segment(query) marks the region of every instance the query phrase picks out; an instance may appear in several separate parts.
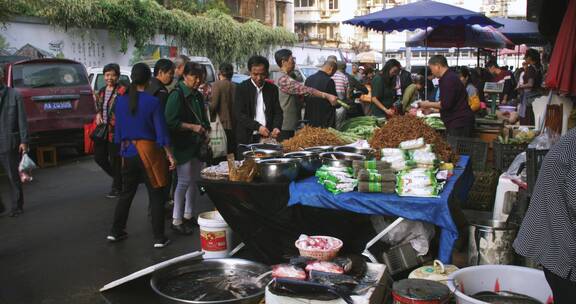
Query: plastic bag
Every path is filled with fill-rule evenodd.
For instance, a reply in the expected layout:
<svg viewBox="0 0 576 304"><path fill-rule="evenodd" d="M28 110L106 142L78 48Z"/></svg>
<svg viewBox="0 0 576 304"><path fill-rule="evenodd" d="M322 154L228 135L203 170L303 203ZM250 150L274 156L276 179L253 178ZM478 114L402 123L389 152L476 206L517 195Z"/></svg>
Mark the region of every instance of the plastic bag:
<svg viewBox="0 0 576 304"><path fill-rule="evenodd" d="M215 122L210 122L211 128L209 133L210 141L210 145L212 149L213 157L216 158L225 157L227 154L227 140L225 131L222 125L218 116L217 116Z"/></svg>
<svg viewBox="0 0 576 304"><path fill-rule="evenodd" d="M546 128L542 131L540 135L539 135L529 144L529 148L539 150L548 150L559 140L560 136L556 133Z"/></svg>
<svg viewBox="0 0 576 304"><path fill-rule="evenodd" d="M514 160L506 171L505 176L513 180L521 181L526 179L525 176L526 178L525 164L527 159L526 156L526 152L522 152L516 156Z"/></svg>
<svg viewBox="0 0 576 304"><path fill-rule="evenodd" d="M23 154L23 155L19 165L19 172L20 178L22 183L29 182L30 182L34 179L31 175L31 171L37 168L37 166L34 162L28 155L27 153Z"/></svg>
<svg viewBox="0 0 576 304"><path fill-rule="evenodd" d="M381 240L392 247L404 244L409 243L414 250L417 251L419 256L422 256L427 254L429 250L429 244L435 234L435 228L433 224L426 223L419 221L413 221L405 219L382 238ZM392 223L386 217L380 216L372 216L371 221L373 226L376 231L382 231Z"/></svg>

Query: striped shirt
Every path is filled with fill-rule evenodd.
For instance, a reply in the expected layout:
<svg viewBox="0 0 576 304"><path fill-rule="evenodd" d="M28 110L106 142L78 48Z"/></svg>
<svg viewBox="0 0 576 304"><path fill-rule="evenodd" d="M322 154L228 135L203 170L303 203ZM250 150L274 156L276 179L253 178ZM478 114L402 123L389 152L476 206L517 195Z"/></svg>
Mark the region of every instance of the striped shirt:
<svg viewBox="0 0 576 304"><path fill-rule="evenodd" d="M563 278L576 282L576 134L576 129L572 129L550 150L543 161L528 210L514 244L516 252L540 264L554 274Z"/></svg>
<svg viewBox="0 0 576 304"><path fill-rule="evenodd" d="M349 84L348 77L343 73L339 71L338 71L331 77L334 81L336 86L336 90L338 98L342 100L346 100L347 99L347 95Z"/></svg>

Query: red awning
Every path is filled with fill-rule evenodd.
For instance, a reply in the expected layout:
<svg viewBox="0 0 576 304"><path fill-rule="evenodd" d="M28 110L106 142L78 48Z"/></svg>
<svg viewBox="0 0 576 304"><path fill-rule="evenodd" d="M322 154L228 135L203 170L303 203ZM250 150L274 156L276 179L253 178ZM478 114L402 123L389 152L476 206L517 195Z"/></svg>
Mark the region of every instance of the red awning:
<svg viewBox="0 0 576 304"><path fill-rule="evenodd" d="M553 52L551 56L548 73L545 82L547 87L551 89L556 90L561 94L567 94L572 96L576 96L576 0L570 0L561 26L555 43Z"/></svg>

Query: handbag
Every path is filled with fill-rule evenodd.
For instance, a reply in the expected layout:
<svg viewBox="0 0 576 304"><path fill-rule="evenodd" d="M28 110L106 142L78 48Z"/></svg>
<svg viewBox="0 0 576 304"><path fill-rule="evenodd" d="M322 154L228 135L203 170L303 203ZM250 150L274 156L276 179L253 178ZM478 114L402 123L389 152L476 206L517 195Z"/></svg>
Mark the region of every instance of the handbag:
<svg viewBox="0 0 576 304"><path fill-rule="evenodd" d="M207 141L206 135L200 135L201 138L199 151L199 155L198 157L201 162L210 163L212 162L213 158L213 153L212 148L208 142ZM177 90L180 96L182 101L183 101L193 114L200 125L202 121L188 102L186 102L186 98L185 98L184 94L180 88L175 89Z"/></svg>
<svg viewBox="0 0 576 304"><path fill-rule="evenodd" d="M96 126L90 136L94 141L106 141L108 138L108 125L107 123L103 123L101 124Z"/></svg>

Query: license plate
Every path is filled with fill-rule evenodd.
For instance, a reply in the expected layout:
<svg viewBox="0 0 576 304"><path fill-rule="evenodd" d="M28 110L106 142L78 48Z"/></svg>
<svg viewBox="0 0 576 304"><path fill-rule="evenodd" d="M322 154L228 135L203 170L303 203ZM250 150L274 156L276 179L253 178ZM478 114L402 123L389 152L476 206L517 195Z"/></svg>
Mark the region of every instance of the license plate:
<svg viewBox="0 0 576 304"><path fill-rule="evenodd" d="M45 111L53 111L64 110L68 110L72 109L72 105L71 101L66 101L62 102L45 102L43 106Z"/></svg>

